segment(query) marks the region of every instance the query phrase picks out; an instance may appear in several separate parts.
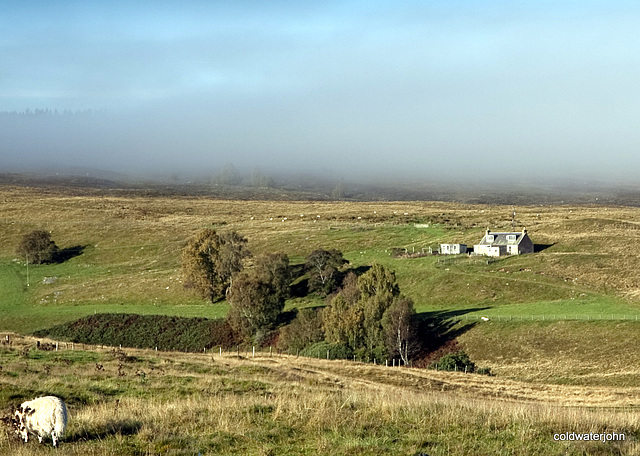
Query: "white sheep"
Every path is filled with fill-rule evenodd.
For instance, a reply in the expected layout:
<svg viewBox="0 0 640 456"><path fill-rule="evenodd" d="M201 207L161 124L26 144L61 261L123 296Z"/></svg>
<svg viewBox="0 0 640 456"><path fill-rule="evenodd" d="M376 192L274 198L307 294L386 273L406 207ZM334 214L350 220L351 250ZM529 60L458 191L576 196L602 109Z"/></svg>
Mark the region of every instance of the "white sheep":
<svg viewBox="0 0 640 456"><path fill-rule="evenodd" d="M16 433L27 443L29 434L37 435L40 444L45 436L51 435L54 447L57 447L58 439L61 438L65 430L67 422L67 411L65 403L59 398L54 396L47 396L37 398L33 400L24 402L19 406L14 415L14 423Z"/></svg>

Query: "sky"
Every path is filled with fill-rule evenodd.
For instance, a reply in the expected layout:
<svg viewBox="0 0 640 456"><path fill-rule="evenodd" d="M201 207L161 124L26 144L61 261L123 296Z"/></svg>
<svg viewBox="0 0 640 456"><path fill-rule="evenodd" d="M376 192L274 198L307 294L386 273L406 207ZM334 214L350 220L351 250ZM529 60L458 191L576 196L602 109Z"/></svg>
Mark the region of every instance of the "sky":
<svg viewBox="0 0 640 456"><path fill-rule="evenodd" d="M34 167L74 166L128 172L212 172L231 162L240 168L327 173L346 177L388 174L496 180L544 176L633 180L640 165L640 3L629 1L595 0L571 1L466 0L382 1L118 1L60 1L4 0L0 20L0 112L43 109L59 113L46 116L3 114L0 118L0 171Z"/></svg>

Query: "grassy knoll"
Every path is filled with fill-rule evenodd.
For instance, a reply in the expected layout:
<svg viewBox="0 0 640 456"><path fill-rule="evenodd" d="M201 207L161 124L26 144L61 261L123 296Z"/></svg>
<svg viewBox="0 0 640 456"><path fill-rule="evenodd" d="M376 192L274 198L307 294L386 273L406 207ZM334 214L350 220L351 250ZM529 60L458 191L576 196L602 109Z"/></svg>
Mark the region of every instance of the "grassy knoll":
<svg viewBox="0 0 640 456"><path fill-rule="evenodd" d="M251 358L155 352L139 350L113 351L108 350L43 352L34 350L34 340L12 336L12 345L0 347L0 403L18 405L22 400L41 394L57 394L68 403L70 421L59 451L33 441L23 444L5 428L0 428L0 454L38 455L61 451L68 455L144 454L171 455L215 454L262 455L380 455L551 454L576 455L638 455L639 413L633 406L640 400L639 389L591 388L529 384L470 374L450 373L276 356ZM553 434L566 432L595 433L625 433L626 442L554 442Z"/></svg>
<svg viewBox="0 0 640 456"><path fill-rule="evenodd" d="M92 295L100 289L96 284L103 274L103 281L112 281L113 277L109 278L109 268L101 273L72 260L64 264L29 266L29 288L26 284L26 265L10 261L0 262L0 315L0 321L3 328L20 331L26 333L96 313L129 313L171 315L190 317L218 318L224 316L227 310L227 303L208 304L189 296L185 300L173 299L162 299L158 296L131 295L129 291L118 296L106 290L104 294ZM56 277L56 282L49 285L43 282L46 277ZM93 291L85 291L88 287Z"/></svg>

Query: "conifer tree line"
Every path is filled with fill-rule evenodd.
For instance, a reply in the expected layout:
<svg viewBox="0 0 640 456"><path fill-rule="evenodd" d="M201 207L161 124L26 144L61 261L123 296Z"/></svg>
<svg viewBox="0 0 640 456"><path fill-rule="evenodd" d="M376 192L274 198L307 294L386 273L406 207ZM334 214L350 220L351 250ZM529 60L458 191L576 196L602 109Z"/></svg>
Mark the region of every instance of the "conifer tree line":
<svg viewBox="0 0 640 456"><path fill-rule="evenodd" d="M182 259L185 286L213 303L226 299L230 306L227 321L237 340L258 345L274 344L281 349L293 349L299 352L326 351L333 358L365 358L382 360L389 357L400 358L406 365L418 349L415 327L415 312L413 302L401 293L394 272L379 264L373 264L358 275L351 269L340 251L320 249L311 252L303 265L292 267L286 254L271 253L253 257L247 246L247 239L234 231L220 233L213 229L204 229L191 238L183 250ZM298 285L306 283L306 293L324 297L326 305L284 313L285 302L291 295L294 280Z"/></svg>

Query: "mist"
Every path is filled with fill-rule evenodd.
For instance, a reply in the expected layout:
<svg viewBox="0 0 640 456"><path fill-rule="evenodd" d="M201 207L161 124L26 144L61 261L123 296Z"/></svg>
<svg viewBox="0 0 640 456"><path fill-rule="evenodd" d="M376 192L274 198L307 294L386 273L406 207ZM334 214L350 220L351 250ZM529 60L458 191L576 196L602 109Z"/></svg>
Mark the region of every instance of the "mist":
<svg viewBox="0 0 640 456"><path fill-rule="evenodd" d="M0 40L3 63L0 79L0 171L83 167L138 174L178 173L186 175L211 175L229 162L244 170L258 166L267 172L320 174L337 178L377 178L436 179L499 182L549 178L632 182L639 163L640 132L633 121L640 115L639 5L631 2L469 2L465 1L344 3L272 3L236 2L228 6L215 2L99 2L89 5L77 1L54 6L30 2L11 2L0 22L5 39Z"/></svg>

